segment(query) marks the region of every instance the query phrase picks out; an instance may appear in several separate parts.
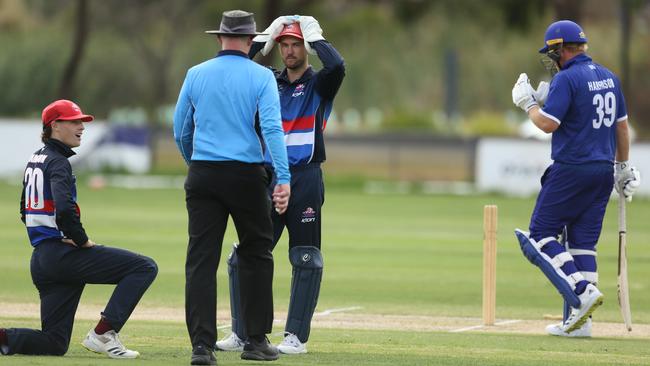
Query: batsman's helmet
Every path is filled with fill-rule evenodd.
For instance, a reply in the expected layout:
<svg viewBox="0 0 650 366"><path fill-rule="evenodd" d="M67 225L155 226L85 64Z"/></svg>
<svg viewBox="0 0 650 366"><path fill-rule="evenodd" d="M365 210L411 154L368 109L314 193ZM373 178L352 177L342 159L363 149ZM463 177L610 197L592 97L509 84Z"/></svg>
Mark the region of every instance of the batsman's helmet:
<svg viewBox="0 0 650 366"><path fill-rule="evenodd" d="M549 52L549 47L555 45L565 43L587 43L587 39L583 30L577 23L569 20L562 20L553 23L547 28L544 39L545 44L544 47L539 50L539 53L545 54Z"/></svg>

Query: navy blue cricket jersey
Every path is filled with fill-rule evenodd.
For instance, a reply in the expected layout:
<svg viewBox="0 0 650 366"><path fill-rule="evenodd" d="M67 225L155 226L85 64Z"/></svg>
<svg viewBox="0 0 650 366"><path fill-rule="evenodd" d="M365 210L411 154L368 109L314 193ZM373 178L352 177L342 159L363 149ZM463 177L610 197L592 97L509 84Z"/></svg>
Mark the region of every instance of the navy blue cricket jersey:
<svg viewBox="0 0 650 366"><path fill-rule="evenodd" d="M559 73L555 75L551 82L547 101L540 113L561 125L552 135L552 160L562 163L571 164L600 161L614 162L616 150L616 122L627 121L627 113L619 79L610 70L596 63L586 54L580 54L567 62Z"/></svg>
<svg viewBox="0 0 650 366"><path fill-rule="evenodd" d="M286 69L282 71L274 70L280 96L282 123L285 136L289 165L292 167L311 163L322 162L326 160L323 132L325 128L332 109L334 99L342 83L345 73L344 60L338 52L329 42L323 40L310 43L324 65L320 71L314 71L310 66L301 77L293 82L289 82ZM251 58L263 47L265 43L255 42L248 53ZM265 156L265 161L268 165L271 160L267 149Z"/></svg>
<svg viewBox="0 0 650 366"><path fill-rule="evenodd" d="M49 139L42 148L35 152L28 162L24 173L23 186L20 207L21 219L25 223L28 235L32 246L36 246L46 240L60 240L67 237L80 246L87 242L88 238L80 221L80 210L76 202L77 198L76 183L68 158L75 154L68 146L55 139Z"/></svg>

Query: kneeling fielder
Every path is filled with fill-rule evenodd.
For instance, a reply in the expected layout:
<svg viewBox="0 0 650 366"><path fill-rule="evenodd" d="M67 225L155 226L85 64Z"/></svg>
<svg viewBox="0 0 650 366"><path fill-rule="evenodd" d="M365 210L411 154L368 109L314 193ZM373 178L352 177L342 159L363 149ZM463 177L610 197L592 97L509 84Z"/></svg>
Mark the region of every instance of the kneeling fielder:
<svg viewBox="0 0 650 366"><path fill-rule="evenodd" d="M96 328L90 330L81 344L90 351L105 354L111 358L136 358L140 353L128 349L121 343L118 334L144 293L156 277L158 268L152 259L129 251L96 244L89 239L80 221L80 212L77 202L76 180L72 172L68 158L75 154L71 148L80 146L85 122L93 121L93 116L84 114L76 104L67 100L58 100L47 106L42 113L43 130L42 139L44 146L33 154L25 170L20 209L33 250L30 269L33 282L39 292L40 300L42 330L18 328L0 329L0 350L2 354L49 355L63 355L67 352L73 327L75 313L84 288L86 284L117 284Z"/></svg>

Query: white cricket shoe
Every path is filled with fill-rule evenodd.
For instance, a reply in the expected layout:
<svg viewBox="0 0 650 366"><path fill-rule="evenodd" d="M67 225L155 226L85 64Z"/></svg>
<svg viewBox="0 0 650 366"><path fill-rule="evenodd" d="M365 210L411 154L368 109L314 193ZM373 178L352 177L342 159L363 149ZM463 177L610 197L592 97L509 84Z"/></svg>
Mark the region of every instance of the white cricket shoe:
<svg viewBox="0 0 650 366"><path fill-rule="evenodd" d="M140 355L139 352L127 349L120 341L118 333L113 330L111 330L101 335L95 333L94 329L91 329L82 343L82 346L93 352L106 354L108 357L118 359L132 359L136 358Z"/></svg>
<svg viewBox="0 0 650 366"><path fill-rule="evenodd" d="M277 347L280 353L287 354L300 354L307 353L306 344L301 342L295 334L289 333L285 333L285 337L283 341Z"/></svg>
<svg viewBox="0 0 650 366"><path fill-rule="evenodd" d="M244 349L245 341L239 338L236 333L232 332L230 335L225 337L221 340L216 342L215 346L218 351L233 351L242 352Z"/></svg>
<svg viewBox="0 0 650 366"><path fill-rule="evenodd" d="M581 306L577 308L572 307L569 316L562 326L564 333L570 333L580 328L587 320L596 308L602 305L604 296L593 284L588 284L582 294L578 296L581 302Z"/></svg>
<svg viewBox="0 0 650 366"><path fill-rule="evenodd" d="M570 337L591 337L592 323L591 318L588 318L584 324L579 328L573 331L568 333L564 332L563 327L564 323L559 323L546 326L546 332L551 335L557 336Z"/></svg>

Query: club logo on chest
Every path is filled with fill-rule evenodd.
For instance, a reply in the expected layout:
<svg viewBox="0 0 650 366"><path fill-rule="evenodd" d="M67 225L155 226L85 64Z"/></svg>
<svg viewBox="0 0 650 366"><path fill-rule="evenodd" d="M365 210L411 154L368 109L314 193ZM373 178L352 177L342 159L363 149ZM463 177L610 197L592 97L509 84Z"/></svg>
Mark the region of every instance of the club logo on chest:
<svg viewBox="0 0 650 366"><path fill-rule="evenodd" d="M292 97L296 97L301 96L305 94L304 91L305 86L304 83L300 83L302 84L298 84L294 90Z"/></svg>

